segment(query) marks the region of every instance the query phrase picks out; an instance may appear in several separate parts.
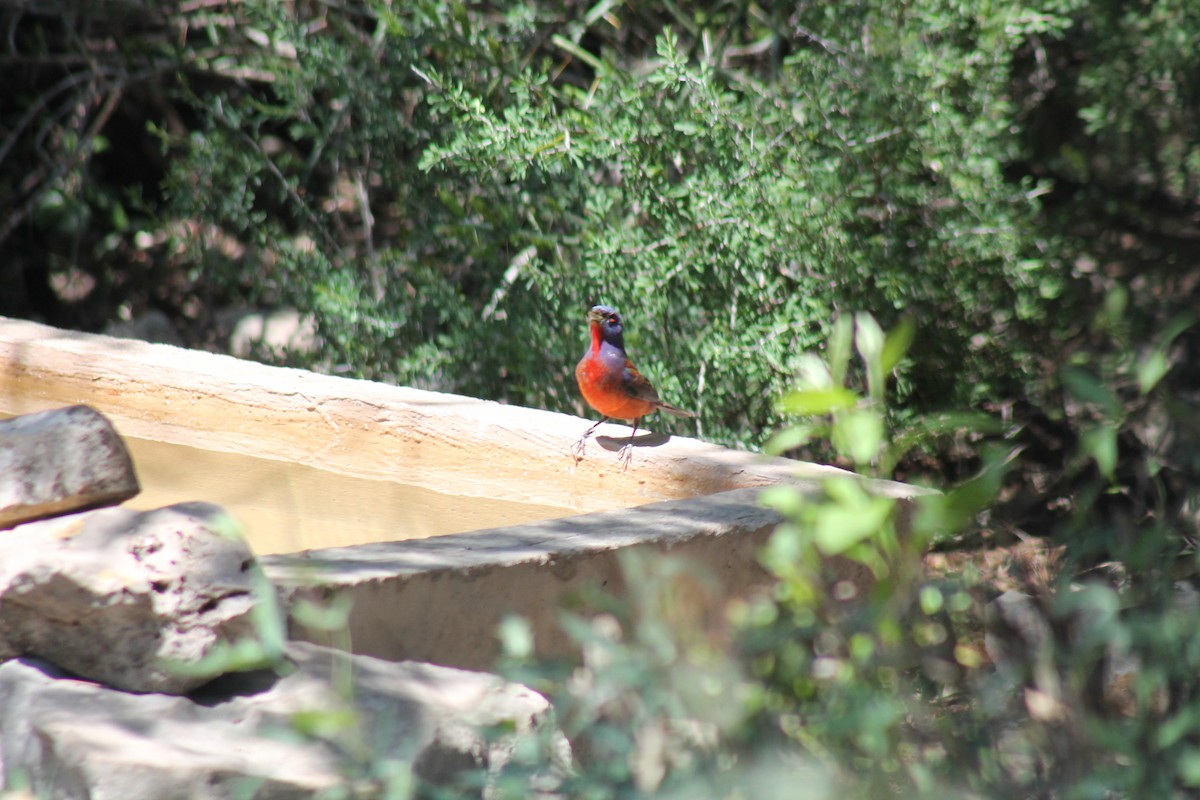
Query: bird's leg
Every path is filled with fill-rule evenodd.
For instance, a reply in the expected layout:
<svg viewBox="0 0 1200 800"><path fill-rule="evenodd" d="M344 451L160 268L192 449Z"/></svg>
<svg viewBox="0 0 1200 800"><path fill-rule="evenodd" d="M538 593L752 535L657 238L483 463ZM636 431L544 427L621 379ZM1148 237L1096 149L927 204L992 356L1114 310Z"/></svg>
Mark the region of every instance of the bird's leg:
<svg viewBox="0 0 1200 800"><path fill-rule="evenodd" d="M627 469L631 461L633 453L634 438L638 428L638 419L633 420L633 429L630 437L628 441L621 449L618 453L618 457L623 463L623 469Z"/></svg>
<svg viewBox="0 0 1200 800"><path fill-rule="evenodd" d="M580 439L576 441L572 449L572 453L577 461L583 457L587 439L589 438L598 426L609 420L609 417L605 416L590 427L583 435Z"/></svg>

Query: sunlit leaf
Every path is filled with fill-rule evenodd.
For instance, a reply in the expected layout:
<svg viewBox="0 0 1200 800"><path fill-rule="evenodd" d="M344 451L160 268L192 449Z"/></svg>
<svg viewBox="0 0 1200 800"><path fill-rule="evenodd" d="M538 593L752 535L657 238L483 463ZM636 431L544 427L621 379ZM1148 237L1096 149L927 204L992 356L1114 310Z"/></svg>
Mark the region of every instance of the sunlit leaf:
<svg viewBox="0 0 1200 800"><path fill-rule="evenodd" d="M915 325L910 318L906 318L887 333L883 346L880 359L882 370L886 373L894 369L908 351L915 337L916 329Z"/></svg>
<svg viewBox="0 0 1200 800"><path fill-rule="evenodd" d="M872 409L859 409L841 414L834 422L831 439L834 446L839 452L849 457L858 465L868 464L877 456L884 437L885 429L882 414Z"/></svg>
<svg viewBox="0 0 1200 800"><path fill-rule="evenodd" d="M499 626L497 633L504 653L513 658L524 659L532 656L534 645L534 639L532 627L526 617L510 614L504 617Z"/></svg>
<svg viewBox="0 0 1200 800"><path fill-rule="evenodd" d="M327 739L335 739L360 724L359 714L352 708L345 707L341 708L324 708L298 711L291 716L292 726L299 732L312 737Z"/></svg>
<svg viewBox="0 0 1200 800"><path fill-rule="evenodd" d="M1092 458L1096 463L1102 475L1111 480L1115 471L1118 454L1117 426L1112 424L1104 424L1087 431L1081 436L1081 447L1084 453Z"/></svg>
<svg viewBox="0 0 1200 800"><path fill-rule="evenodd" d="M834 387L841 387L841 382L835 379L826 363L817 355L813 353L804 353L797 360L797 378L799 387L805 389L822 389Z"/></svg>
<svg viewBox="0 0 1200 800"><path fill-rule="evenodd" d="M1136 369L1137 383L1141 394L1145 395L1152 391L1170 370L1169 351L1175 339L1196 322L1196 315L1190 312L1175 316L1161 332L1157 346L1147 355L1138 361Z"/></svg>
<svg viewBox="0 0 1200 800"><path fill-rule="evenodd" d="M772 436L764 446L764 451L771 454L780 454L805 445L816 436L820 435L819 431L827 427L823 425L797 424L783 429Z"/></svg>
<svg viewBox="0 0 1200 800"><path fill-rule="evenodd" d="M837 502L822 508L814 523L813 534L816 545L824 555L841 554L880 531L888 519L894 504L894 500L870 495L850 480L831 482L826 491L834 489L833 484L838 482L837 492L841 495Z"/></svg>
<svg viewBox="0 0 1200 800"><path fill-rule="evenodd" d="M828 362L833 384L839 386L844 385L853 345L854 332L853 319L847 315L839 315L834 321L833 327L829 334L827 349Z"/></svg>
<svg viewBox="0 0 1200 800"><path fill-rule="evenodd" d="M1137 363L1136 372L1139 391L1142 395L1149 394L1170 369L1166 353L1161 350L1156 349Z"/></svg>
<svg viewBox="0 0 1200 800"><path fill-rule="evenodd" d="M779 410L789 414L808 415L820 415L851 408L859 401L858 395L851 390L839 387L831 387L826 389L798 390L785 394L778 403Z"/></svg>
<svg viewBox="0 0 1200 800"><path fill-rule="evenodd" d="M942 609L944 602L943 594L937 586L927 585L921 588L919 595L919 601L922 612L928 615L934 615Z"/></svg>
<svg viewBox="0 0 1200 800"><path fill-rule="evenodd" d="M885 336L883 331L873 316L866 312L860 312L855 315L856 333L855 344L865 363L879 363L884 349Z"/></svg>
<svg viewBox="0 0 1200 800"><path fill-rule="evenodd" d="M884 395L886 370L883 365L884 333L876 320L869 313L861 312L855 315L856 327L856 345L866 369L868 394L876 402L882 401Z"/></svg>

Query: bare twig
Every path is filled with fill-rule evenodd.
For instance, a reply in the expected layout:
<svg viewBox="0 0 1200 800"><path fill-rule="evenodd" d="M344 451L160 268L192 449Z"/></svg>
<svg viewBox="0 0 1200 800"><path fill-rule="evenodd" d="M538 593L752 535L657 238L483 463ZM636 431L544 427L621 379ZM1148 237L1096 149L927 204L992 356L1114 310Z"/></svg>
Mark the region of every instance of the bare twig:
<svg viewBox="0 0 1200 800"><path fill-rule="evenodd" d="M65 174L78 167L90 152L95 139L103 128L119 103L123 95L123 85L118 85L111 90L103 104L82 136L74 151L66 158L60 160L48 176L39 182L27 199L0 224L0 244L4 243L11 234L31 213L37 199L44 192L58 183Z"/></svg>
<svg viewBox="0 0 1200 800"><path fill-rule="evenodd" d="M0 149L0 165L4 162L12 148L24 133L33 120L39 115L52 100L62 93L80 84L95 80L102 76L95 72L89 71L71 74L65 77L35 100L18 121Z"/></svg>
<svg viewBox="0 0 1200 800"><path fill-rule="evenodd" d="M503 312L497 315L497 309L525 266L538 254L535 246L531 245L517 254L506 270L499 284L494 291L488 303L483 310L482 314L483 320L503 319Z"/></svg>

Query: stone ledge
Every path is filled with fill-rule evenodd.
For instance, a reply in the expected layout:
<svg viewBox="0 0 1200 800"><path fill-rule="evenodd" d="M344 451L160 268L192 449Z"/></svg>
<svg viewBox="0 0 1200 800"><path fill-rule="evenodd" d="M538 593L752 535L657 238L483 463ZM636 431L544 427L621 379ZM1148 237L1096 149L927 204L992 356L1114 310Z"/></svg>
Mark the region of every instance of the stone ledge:
<svg viewBox="0 0 1200 800"><path fill-rule="evenodd" d="M618 553L631 547L687 557L709 588L696 594L694 613L715 627L721 625L724 606L730 597L746 595L769 584L771 579L758 562L758 553L782 518L775 512L757 504L759 489L744 489L720 494L426 540L371 544L264 557L263 564L268 576L282 589L289 605L304 598L323 603L340 594L352 599L349 626L354 651L392 660L413 659L471 669L491 669L499 652L496 628L506 614L518 614L530 620L539 657L570 656L573 647L560 628L557 616L563 600L590 584L619 593L624 585ZM293 625L293 636L320 640L320 634Z"/></svg>
<svg viewBox="0 0 1200 800"><path fill-rule="evenodd" d="M631 430L623 425L602 425L580 461L572 457L572 446L592 422L577 416L271 366L169 346L60 330L28 322L0 318L0 414L26 413L83 402L106 414L129 444L143 480L143 494L133 502L137 508L154 508L201 497L224 506L245 525L257 553L286 552L316 546L413 538L468 530L489 519L505 524L623 508L787 481L814 482L846 472L835 468L732 450L685 437L639 434L630 467L623 470L616 452ZM880 481L874 489L897 497L912 493L912 488ZM348 530L362 537L350 542Z"/></svg>

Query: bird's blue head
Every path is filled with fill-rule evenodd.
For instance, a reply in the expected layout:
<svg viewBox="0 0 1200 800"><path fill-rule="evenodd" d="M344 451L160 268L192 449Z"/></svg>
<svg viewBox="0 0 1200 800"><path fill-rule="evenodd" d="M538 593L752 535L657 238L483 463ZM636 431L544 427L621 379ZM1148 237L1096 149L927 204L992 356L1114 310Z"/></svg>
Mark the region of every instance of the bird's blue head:
<svg viewBox="0 0 1200 800"><path fill-rule="evenodd" d="M623 350L623 327L620 315L614 308L604 305L596 305L591 308L587 314L593 341L593 348L598 348L601 341L609 343Z"/></svg>

